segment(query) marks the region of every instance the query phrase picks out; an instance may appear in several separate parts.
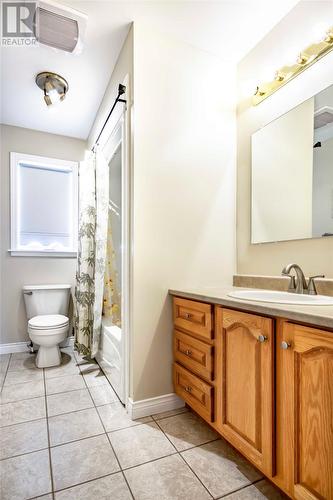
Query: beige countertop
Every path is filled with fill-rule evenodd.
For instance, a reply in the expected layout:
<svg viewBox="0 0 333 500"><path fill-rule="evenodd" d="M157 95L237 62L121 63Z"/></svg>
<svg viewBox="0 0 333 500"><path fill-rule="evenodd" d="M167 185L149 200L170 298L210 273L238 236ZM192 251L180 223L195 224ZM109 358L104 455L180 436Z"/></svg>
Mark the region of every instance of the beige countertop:
<svg viewBox="0 0 333 500"><path fill-rule="evenodd" d="M236 298L229 297L228 293L239 290L252 290L249 288L245 288L229 286L224 286L217 288L203 287L196 289L170 289L169 292L171 295L214 304L217 304L244 311L259 313L265 315L287 319L304 323L314 326L318 326L333 329L333 306L291 305L243 300Z"/></svg>

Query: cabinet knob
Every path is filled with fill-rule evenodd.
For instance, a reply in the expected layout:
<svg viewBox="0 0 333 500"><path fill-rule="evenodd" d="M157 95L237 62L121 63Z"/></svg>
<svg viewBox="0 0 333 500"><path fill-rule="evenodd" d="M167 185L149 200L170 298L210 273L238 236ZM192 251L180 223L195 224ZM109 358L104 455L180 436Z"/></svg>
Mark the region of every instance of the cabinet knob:
<svg viewBox="0 0 333 500"><path fill-rule="evenodd" d="M268 340L268 337L261 334L261 335L258 336L258 341L261 343L263 343Z"/></svg>
<svg viewBox="0 0 333 500"><path fill-rule="evenodd" d="M188 387L185 387L185 391L189 393L191 393L192 388L190 386L186 386Z"/></svg>
<svg viewBox="0 0 333 500"><path fill-rule="evenodd" d="M192 316L192 314L190 313L185 313L185 317L188 319L190 319Z"/></svg>
<svg viewBox="0 0 333 500"><path fill-rule="evenodd" d="M281 348L285 350L286 350L291 347L291 344L289 342L283 341L281 343Z"/></svg>
<svg viewBox="0 0 333 500"><path fill-rule="evenodd" d="M192 351L190 350L186 350L185 353L187 356L191 356L192 355Z"/></svg>

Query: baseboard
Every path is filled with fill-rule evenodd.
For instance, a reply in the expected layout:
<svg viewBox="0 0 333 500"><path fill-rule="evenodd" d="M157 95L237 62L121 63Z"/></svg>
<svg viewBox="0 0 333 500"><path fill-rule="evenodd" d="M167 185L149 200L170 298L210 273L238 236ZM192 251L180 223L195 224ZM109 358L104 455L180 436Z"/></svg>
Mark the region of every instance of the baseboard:
<svg viewBox="0 0 333 500"><path fill-rule="evenodd" d="M29 352L28 346L27 345L29 341L24 341L26 342L20 342L4 344L0 344L0 354L20 353L21 352Z"/></svg>
<svg viewBox="0 0 333 500"><path fill-rule="evenodd" d="M28 346L29 340L22 342L11 343L5 344L0 344L0 354L7 354L25 352L29 352L29 350ZM74 337L72 336L66 339L61 345L61 347L73 347L74 345ZM38 346L34 346L35 349L38 349Z"/></svg>
<svg viewBox="0 0 333 500"><path fill-rule="evenodd" d="M184 401L180 398L174 393L164 395L160 396L143 400L133 401L132 398L129 398L127 409L130 418L134 420L139 418L152 415L166 411L168 411L184 407L185 405Z"/></svg>

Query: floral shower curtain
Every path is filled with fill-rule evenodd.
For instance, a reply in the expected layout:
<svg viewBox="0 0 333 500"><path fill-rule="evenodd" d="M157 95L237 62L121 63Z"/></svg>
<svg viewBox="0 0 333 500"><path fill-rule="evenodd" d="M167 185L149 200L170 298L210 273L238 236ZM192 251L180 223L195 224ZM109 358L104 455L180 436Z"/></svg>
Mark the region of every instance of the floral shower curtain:
<svg viewBox="0 0 333 500"><path fill-rule="evenodd" d="M121 299L119 289L119 277L116 264L116 256L114 248L112 232L112 210L115 214L115 208L110 203L109 208L108 223L107 254L105 274L104 299L103 302L103 313L107 319L111 319L112 324L121 327ZM119 217L119 213L116 213L116 216Z"/></svg>
<svg viewBox="0 0 333 500"><path fill-rule="evenodd" d="M94 358L98 350L100 333L103 302L104 276L106 265L109 189L109 175L108 166L101 153L91 152L84 162L80 163L79 178L79 241L75 295L75 314L74 318L75 340L75 349L81 354L90 358Z"/></svg>

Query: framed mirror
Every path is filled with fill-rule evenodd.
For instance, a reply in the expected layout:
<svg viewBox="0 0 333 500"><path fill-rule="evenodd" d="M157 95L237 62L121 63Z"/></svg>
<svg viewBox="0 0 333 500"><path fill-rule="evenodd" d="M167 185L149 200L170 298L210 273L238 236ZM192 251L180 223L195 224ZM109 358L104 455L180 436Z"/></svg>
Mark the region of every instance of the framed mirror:
<svg viewBox="0 0 333 500"><path fill-rule="evenodd" d="M330 86L265 126L252 135L252 149L251 244L333 236L333 85Z"/></svg>

